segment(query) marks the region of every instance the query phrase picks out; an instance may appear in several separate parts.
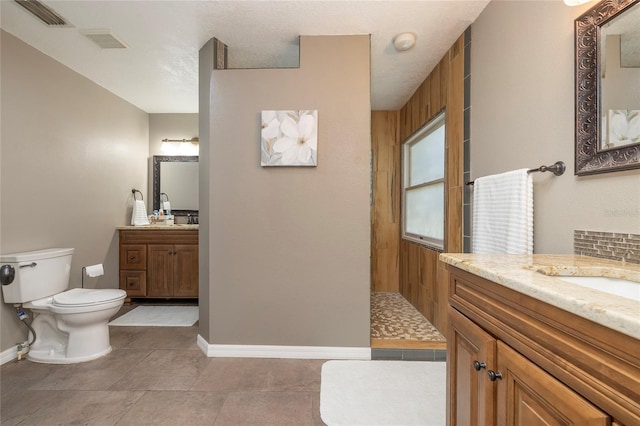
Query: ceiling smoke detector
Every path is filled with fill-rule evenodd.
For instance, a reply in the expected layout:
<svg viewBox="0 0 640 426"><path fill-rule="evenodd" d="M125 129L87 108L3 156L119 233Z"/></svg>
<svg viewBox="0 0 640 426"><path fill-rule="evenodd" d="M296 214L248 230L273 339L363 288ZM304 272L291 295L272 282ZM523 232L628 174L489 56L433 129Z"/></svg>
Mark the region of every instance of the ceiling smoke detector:
<svg viewBox="0 0 640 426"><path fill-rule="evenodd" d="M404 32L406 33L401 33L395 36L393 40L393 44L396 50L400 52L401 51L405 51L413 47L416 41L416 35L411 32Z"/></svg>
<svg viewBox="0 0 640 426"><path fill-rule="evenodd" d="M94 42L100 47L104 49L114 49L125 48L129 47L109 30L105 29L96 29L94 30L80 30L81 35L82 34Z"/></svg>
<svg viewBox="0 0 640 426"><path fill-rule="evenodd" d="M70 26L64 18L48 6L36 0L15 0L15 2L47 25L61 27L66 26Z"/></svg>

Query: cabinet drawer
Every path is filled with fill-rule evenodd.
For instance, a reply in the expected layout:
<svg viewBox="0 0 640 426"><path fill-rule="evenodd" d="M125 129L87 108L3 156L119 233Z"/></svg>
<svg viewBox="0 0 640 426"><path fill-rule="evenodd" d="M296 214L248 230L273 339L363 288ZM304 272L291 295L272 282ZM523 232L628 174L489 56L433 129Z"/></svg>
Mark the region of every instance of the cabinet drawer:
<svg viewBox="0 0 640 426"><path fill-rule="evenodd" d="M120 289L127 291L127 297L146 296L146 271L120 271Z"/></svg>
<svg viewBox="0 0 640 426"><path fill-rule="evenodd" d="M120 244L126 245L135 244L198 244L199 231L195 229L176 229L175 228L166 230L156 229L124 230L121 230L119 236Z"/></svg>
<svg viewBox="0 0 640 426"><path fill-rule="evenodd" d="M146 270L147 258L147 246L143 244L124 244L120 246L119 259L121 270Z"/></svg>

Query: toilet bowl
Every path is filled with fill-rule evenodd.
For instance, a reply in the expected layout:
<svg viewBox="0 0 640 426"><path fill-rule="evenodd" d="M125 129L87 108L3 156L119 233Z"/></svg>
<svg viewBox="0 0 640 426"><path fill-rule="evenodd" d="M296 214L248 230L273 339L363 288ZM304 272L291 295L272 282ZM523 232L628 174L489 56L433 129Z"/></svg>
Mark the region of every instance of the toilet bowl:
<svg viewBox="0 0 640 426"><path fill-rule="evenodd" d="M32 344L27 356L31 361L47 363L71 363L89 361L105 355L111 352L108 324L109 319L116 314L123 304L126 292L119 290L101 290L81 289L77 288L69 290L54 296L26 303L22 306L35 313L32 327L36 333L36 341Z"/></svg>
<svg viewBox="0 0 640 426"><path fill-rule="evenodd" d="M15 277L11 283L2 285L3 294L5 303L21 304L23 308L30 310L33 315L32 327L35 332L35 339L29 349L27 358L34 362L64 364L94 360L107 354L111 351L108 322L111 317L116 314L124 302L127 292L117 289L86 289L76 288L67 290L73 249L48 249L30 252L0 255L0 266L9 265L15 272ZM33 333L29 332L29 340L33 340Z"/></svg>

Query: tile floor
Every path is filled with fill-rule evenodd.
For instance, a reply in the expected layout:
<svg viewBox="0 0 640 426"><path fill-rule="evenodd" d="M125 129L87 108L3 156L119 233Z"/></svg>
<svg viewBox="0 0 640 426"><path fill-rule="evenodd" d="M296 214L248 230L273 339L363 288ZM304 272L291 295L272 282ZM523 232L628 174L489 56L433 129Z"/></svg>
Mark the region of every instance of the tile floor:
<svg viewBox="0 0 640 426"><path fill-rule="evenodd" d="M312 360L207 358L196 346L197 324L192 327L110 327L113 352L99 360L71 365L36 364L29 361L10 362L0 367L0 425L41 425L45 426L79 424L86 425L234 425L324 425L319 414L321 365L327 360ZM377 294L372 297L372 338L401 341L400 346L392 344L392 349L378 349L379 359L425 359L424 351L399 349L413 340L414 344L431 340L444 344L442 336L405 300L400 295ZM435 350L432 361L445 353ZM124 306L119 315L136 306Z"/></svg>
<svg viewBox="0 0 640 426"><path fill-rule="evenodd" d="M111 327L112 352L105 357L91 362L69 365L38 364L27 361L5 363L0 370L0 424L4 425L172 425L323 425L319 412L321 366L326 360L242 359L208 358L196 347L197 326L185 327Z"/></svg>

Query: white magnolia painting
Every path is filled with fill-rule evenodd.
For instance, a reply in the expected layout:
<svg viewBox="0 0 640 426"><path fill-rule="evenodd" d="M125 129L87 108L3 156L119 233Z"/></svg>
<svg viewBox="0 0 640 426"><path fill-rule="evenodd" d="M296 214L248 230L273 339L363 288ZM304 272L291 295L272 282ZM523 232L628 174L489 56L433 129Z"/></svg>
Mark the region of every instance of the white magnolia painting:
<svg viewBox="0 0 640 426"><path fill-rule="evenodd" d="M317 166L317 124L318 110L285 110L279 111L267 110L262 112L261 137L261 166Z"/></svg>
<svg viewBox="0 0 640 426"><path fill-rule="evenodd" d="M604 147L606 149L613 148L640 143L640 110L609 110L608 140Z"/></svg>

